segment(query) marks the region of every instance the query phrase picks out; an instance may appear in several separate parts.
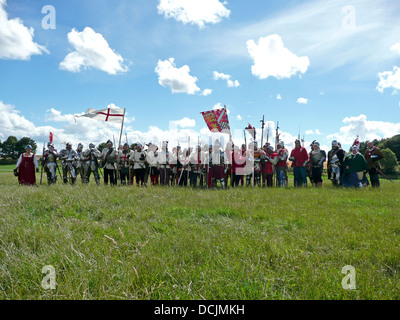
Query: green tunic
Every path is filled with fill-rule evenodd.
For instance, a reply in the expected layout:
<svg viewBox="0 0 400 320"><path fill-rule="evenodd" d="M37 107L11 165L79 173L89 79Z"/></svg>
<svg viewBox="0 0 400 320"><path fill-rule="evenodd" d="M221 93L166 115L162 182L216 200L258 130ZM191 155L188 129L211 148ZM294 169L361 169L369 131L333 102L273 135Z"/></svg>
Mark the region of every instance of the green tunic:
<svg viewBox="0 0 400 320"><path fill-rule="evenodd" d="M363 155L359 153L355 154L351 154L347 155L344 161L344 167L348 166L349 167L348 172L353 173L357 172L361 172L369 169L368 163Z"/></svg>

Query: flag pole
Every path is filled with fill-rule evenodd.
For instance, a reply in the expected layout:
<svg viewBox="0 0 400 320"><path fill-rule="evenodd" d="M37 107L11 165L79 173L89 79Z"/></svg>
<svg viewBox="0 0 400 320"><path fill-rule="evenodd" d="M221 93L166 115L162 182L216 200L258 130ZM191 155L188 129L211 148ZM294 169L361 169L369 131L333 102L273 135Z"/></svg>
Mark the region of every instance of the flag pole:
<svg viewBox="0 0 400 320"><path fill-rule="evenodd" d="M117 149L118 151L121 143L123 128L124 124L124 120L125 116L126 108L124 108L123 118L122 121L120 135L118 147L119 148Z"/></svg>

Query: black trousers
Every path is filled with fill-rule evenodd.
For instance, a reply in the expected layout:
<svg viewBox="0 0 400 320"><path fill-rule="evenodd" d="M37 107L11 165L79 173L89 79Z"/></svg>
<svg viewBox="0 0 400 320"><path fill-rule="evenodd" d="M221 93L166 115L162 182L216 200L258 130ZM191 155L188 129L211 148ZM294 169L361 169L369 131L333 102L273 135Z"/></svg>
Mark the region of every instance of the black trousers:
<svg viewBox="0 0 400 320"><path fill-rule="evenodd" d="M134 169L134 173L137 186L139 186L139 181L140 183L140 185L143 186L145 182L145 177L146 169L142 168L144 169Z"/></svg>
<svg viewBox="0 0 400 320"><path fill-rule="evenodd" d="M120 176L121 184L125 185L128 184L129 184L129 168L121 168L120 172Z"/></svg>
<svg viewBox="0 0 400 320"><path fill-rule="evenodd" d="M380 187L379 174L376 168L370 168L369 171L371 186L374 187Z"/></svg>
<svg viewBox="0 0 400 320"><path fill-rule="evenodd" d="M116 181L115 170L113 169L108 169L104 168L104 183L107 185L110 178L110 184L112 185L116 185Z"/></svg>
<svg viewBox="0 0 400 320"><path fill-rule="evenodd" d="M312 167L311 172L312 170L312 178L314 183L318 183L323 182L322 177L322 167Z"/></svg>

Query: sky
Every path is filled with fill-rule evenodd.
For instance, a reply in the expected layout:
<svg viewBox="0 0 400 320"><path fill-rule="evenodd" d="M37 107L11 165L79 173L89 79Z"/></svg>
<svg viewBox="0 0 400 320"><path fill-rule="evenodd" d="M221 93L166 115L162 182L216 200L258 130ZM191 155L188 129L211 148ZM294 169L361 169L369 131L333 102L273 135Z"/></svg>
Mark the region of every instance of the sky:
<svg viewBox="0 0 400 320"><path fill-rule="evenodd" d="M289 150L300 133L307 146L316 139L327 152L333 140L338 140L347 150L358 135L360 141L387 138L400 133L400 2L396 0L263 0L235 1L203 0L124 0L116 1L94 0L45 1L39 0L0 0L0 138L3 142L8 136L31 137L40 146L49 141L49 132L53 132L56 148L62 148L66 142L71 142L75 148L80 141L85 145L119 139L121 125L75 116L84 114L88 108L99 109L117 107L126 109L122 141L160 144L164 141L184 146L210 142L217 138L228 141L229 135L210 133L200 112L226 106L234 143L240 144L244 142L243 130L249 123L257 129L257 141L261 140L261 119L265 116L266 122L263 141L273 142L278 120L281 137Z"/></svg>

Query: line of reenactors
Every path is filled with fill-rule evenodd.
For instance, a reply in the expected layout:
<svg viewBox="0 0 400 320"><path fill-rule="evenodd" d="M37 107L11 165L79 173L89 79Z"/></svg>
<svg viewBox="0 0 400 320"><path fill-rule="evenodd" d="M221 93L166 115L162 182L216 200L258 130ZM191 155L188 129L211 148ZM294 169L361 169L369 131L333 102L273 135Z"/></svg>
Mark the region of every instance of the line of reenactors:
<svg viewBox="0 0 400 320"><path fill-rule="evenodd" d="M167 142L163 142L160 151L157 145L150 143L146 145L146 150L140 142L133 145L132 151L127 142L117 150L113 145L112 140L107 140L107 147L100 152L91 142L88 149L83 150L83 145L79 143L77 149L73 151L71 143L67 143L65 148L58 153L53 144L49 142L41 160L42 165L41 184L43 171L47 174L48 185L55 184L57 180L57 172L62 178L64 183L70 183L74 184L79 177L83 183L89 183L90 177L93 172L95 183L100 186L101 174L105 184L117 185L118 180L121 185L154 186L184 186L209 188L228 187L228 181L231 187L243 186L276 187L288 187L288 165L290 160L294 173L294 183L296 187L307 186L307 176L315 187L321 187L324 162L327 161L328 177L334 185L341 185L344 172L348 170L344 164L347 156L345 152L337 141L332 141L332 149L326 154L321 148L317 141L312 142L309 154L300 144L300 140L296 140L295 147L290 154L281 140L276 144L276 148L267 143L260 149L256 141L240 147L228 142L224 150L218 139L212 146L205 145L183 150L179 145L169 151ZM375 185L378 184L375 174L371 179ZM61 160L61 171L58 167L57 160Z"/></svg>

